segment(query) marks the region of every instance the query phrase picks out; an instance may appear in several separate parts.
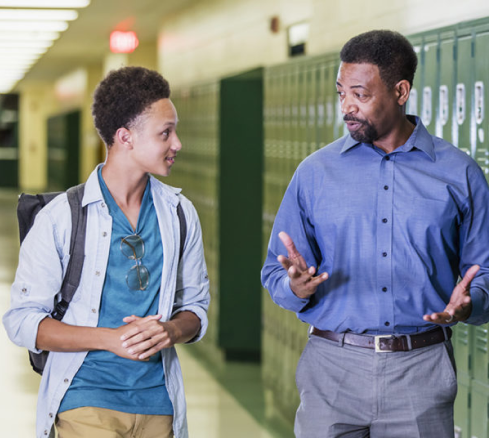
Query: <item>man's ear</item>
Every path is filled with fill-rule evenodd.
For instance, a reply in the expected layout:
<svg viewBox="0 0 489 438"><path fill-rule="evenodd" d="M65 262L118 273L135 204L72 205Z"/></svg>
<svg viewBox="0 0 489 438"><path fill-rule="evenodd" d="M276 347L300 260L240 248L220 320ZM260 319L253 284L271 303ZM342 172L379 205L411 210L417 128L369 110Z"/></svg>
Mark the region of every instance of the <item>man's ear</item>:
<svg viewBox="0 0 489 438"><path fill-rule="evenodd" d="M122 146L122 147L132 149L133 144L132 143L132 133L127 128L123 127L120 127L116 132L114 138L114 142Z"/></svg>
<svg viewBox="0 0 489 438"><path fill-rule="evenodd" d="M411 89L411 86L408 80L401 80L395 85L395 89L399 106L403 106L407 101L409 97Z"/></svg>

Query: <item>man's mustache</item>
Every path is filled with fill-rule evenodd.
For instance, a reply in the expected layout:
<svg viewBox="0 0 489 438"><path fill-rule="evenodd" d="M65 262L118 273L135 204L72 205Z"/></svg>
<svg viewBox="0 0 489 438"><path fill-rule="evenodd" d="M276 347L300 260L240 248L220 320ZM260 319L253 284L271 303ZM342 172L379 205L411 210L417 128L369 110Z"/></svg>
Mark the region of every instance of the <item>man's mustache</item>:
<svg viewBox="0 0 489 438"><path fill-rule="evenodd" d="M346 114L343 118L344 122L355 122L363 124L365 124L365 122L364 120L358 119L353 116Z"/></svg>

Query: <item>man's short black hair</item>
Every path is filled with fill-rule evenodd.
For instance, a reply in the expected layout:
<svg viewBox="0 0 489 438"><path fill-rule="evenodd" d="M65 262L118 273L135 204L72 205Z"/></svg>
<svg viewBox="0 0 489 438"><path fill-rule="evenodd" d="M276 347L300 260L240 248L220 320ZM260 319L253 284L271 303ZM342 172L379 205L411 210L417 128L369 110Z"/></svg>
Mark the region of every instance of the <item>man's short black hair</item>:
<svg viewBox="0 0 489 438"><path fill-rule="evenodd" d="M397 32L386 30L373 30L354 37L347 42L343 47L340 53L340 58L342 62L349 63L367 63L375 65L379 68L380 76L383 82L390 88L402 80L408 80L412 87L413 80L417 65L417 56L411 44L404 36Z"/></svg>
<svg viewBox="0 0 489 438"><path fill-rule="evenodd" d="M108 147L112 146L116 132L120 127L130 128L132 123L151 105L158 100L170 97L170 88L168 83L158 72L141 67L124 67L112 71L102 80L95 90L92 111L95 126L101 138Z"/></svg>

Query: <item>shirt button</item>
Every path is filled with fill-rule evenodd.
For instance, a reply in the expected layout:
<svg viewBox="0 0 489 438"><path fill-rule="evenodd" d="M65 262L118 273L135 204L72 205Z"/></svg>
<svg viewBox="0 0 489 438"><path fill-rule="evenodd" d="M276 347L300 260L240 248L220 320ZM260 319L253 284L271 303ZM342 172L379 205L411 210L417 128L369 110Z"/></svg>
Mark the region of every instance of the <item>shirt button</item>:
<svg viewBox="0 0 489 438"><path fill-rule="evenodd" d="M49 413L49 417L52 418L54 417L53 413Z"/></svg>
<svg viewBox="0 0 489 438"><path fill-rule="evenodd" d="M47 436L49 432L46 430L44 432L45 437L46 436Z"/></svg>
<svg viewBox="0 0 489 438"><path fill-rule="evenodd" d="M387 326L390 326L390 323L388 321L384 323L386 327Z"/></svg>
<svg viewBox="0 0 489 438"><path fill-rule="evenodd" d="M387 257L387 252L383 252L382 255L383 257Z"/></svg>
<svg viewBox="0 0 489 438"><path fill-rule="evenodd" d="M383 188L385 189L383 190L388 190L389 188L388 184L387 186L386 184Z"/></svg>
<svg viewBox="0 0 489 438"><path fill-rule="evenodd" d="M389 158L391 157L387 156L385 157L386 161L389 161L391 159Z"/></svg>
<svg viewBox="0 0 489 438"><path fill-rule="evenodd" d="M95 274L96 276L100 276L100 271L96 271Z"/></svg>
<svg viewBox="0 0 489 438"><path fill-rule="evenodd" d="M24 294L28 293L27 292L27 289L26 288L22 288L21 292Z"/></svg>
<svg viewBox="0 0 489 438"><path fill-rule="evenodd" d="M64 381L64 383L67 383L65 384L69 383L69 379L65 378Z"/></svg>
<svg viewBox="0 0 489 438"><path fill-rule="evenodd" d="M107 204L103 203L101 204L102 208L105 208L107 206L105 205Z"/></svg>
<svg viewBox="0 0 489 438"><path fill-rule="evenodd" d="M382 221L383 223L387 223L388 221L388 219L387 218L383 218Z"/></svg>
<svg viewBox="0 0 489 438"><path fill-rule="evenodd" d="M107 232L104 231L102 234L103 237L106 237L107 236Z"/></svg>
<svg viewBox="0 0 489 438"><path fill-rule="evenodd" d="M91 312L92 310L92 313L97 313L97 310L94 308L92 308Z"/></svg>
<svg viewBox="0 0 489 438"><path fill-rule="evenodd" d="M387 292L388 288L387 290L387 287L383 287L382 290L383 292Z"/></svg>

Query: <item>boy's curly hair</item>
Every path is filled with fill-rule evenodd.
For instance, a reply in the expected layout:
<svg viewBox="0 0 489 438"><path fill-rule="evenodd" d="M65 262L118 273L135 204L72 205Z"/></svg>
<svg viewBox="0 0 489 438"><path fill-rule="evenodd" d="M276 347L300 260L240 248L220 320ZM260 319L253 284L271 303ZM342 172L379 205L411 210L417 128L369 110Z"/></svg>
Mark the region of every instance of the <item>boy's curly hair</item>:
<svg viewBox="0 0 489 438"><path fill-rule="evenodd" d="M94 93L94 100L92 106L92 112L95 126L101 138L108 147L113 145L115 133L121 127L129 128L144 111L156 101L170 97L170 88L168 83L158 72L141 67L125 67L111 71L99 84Z"/></svg>

